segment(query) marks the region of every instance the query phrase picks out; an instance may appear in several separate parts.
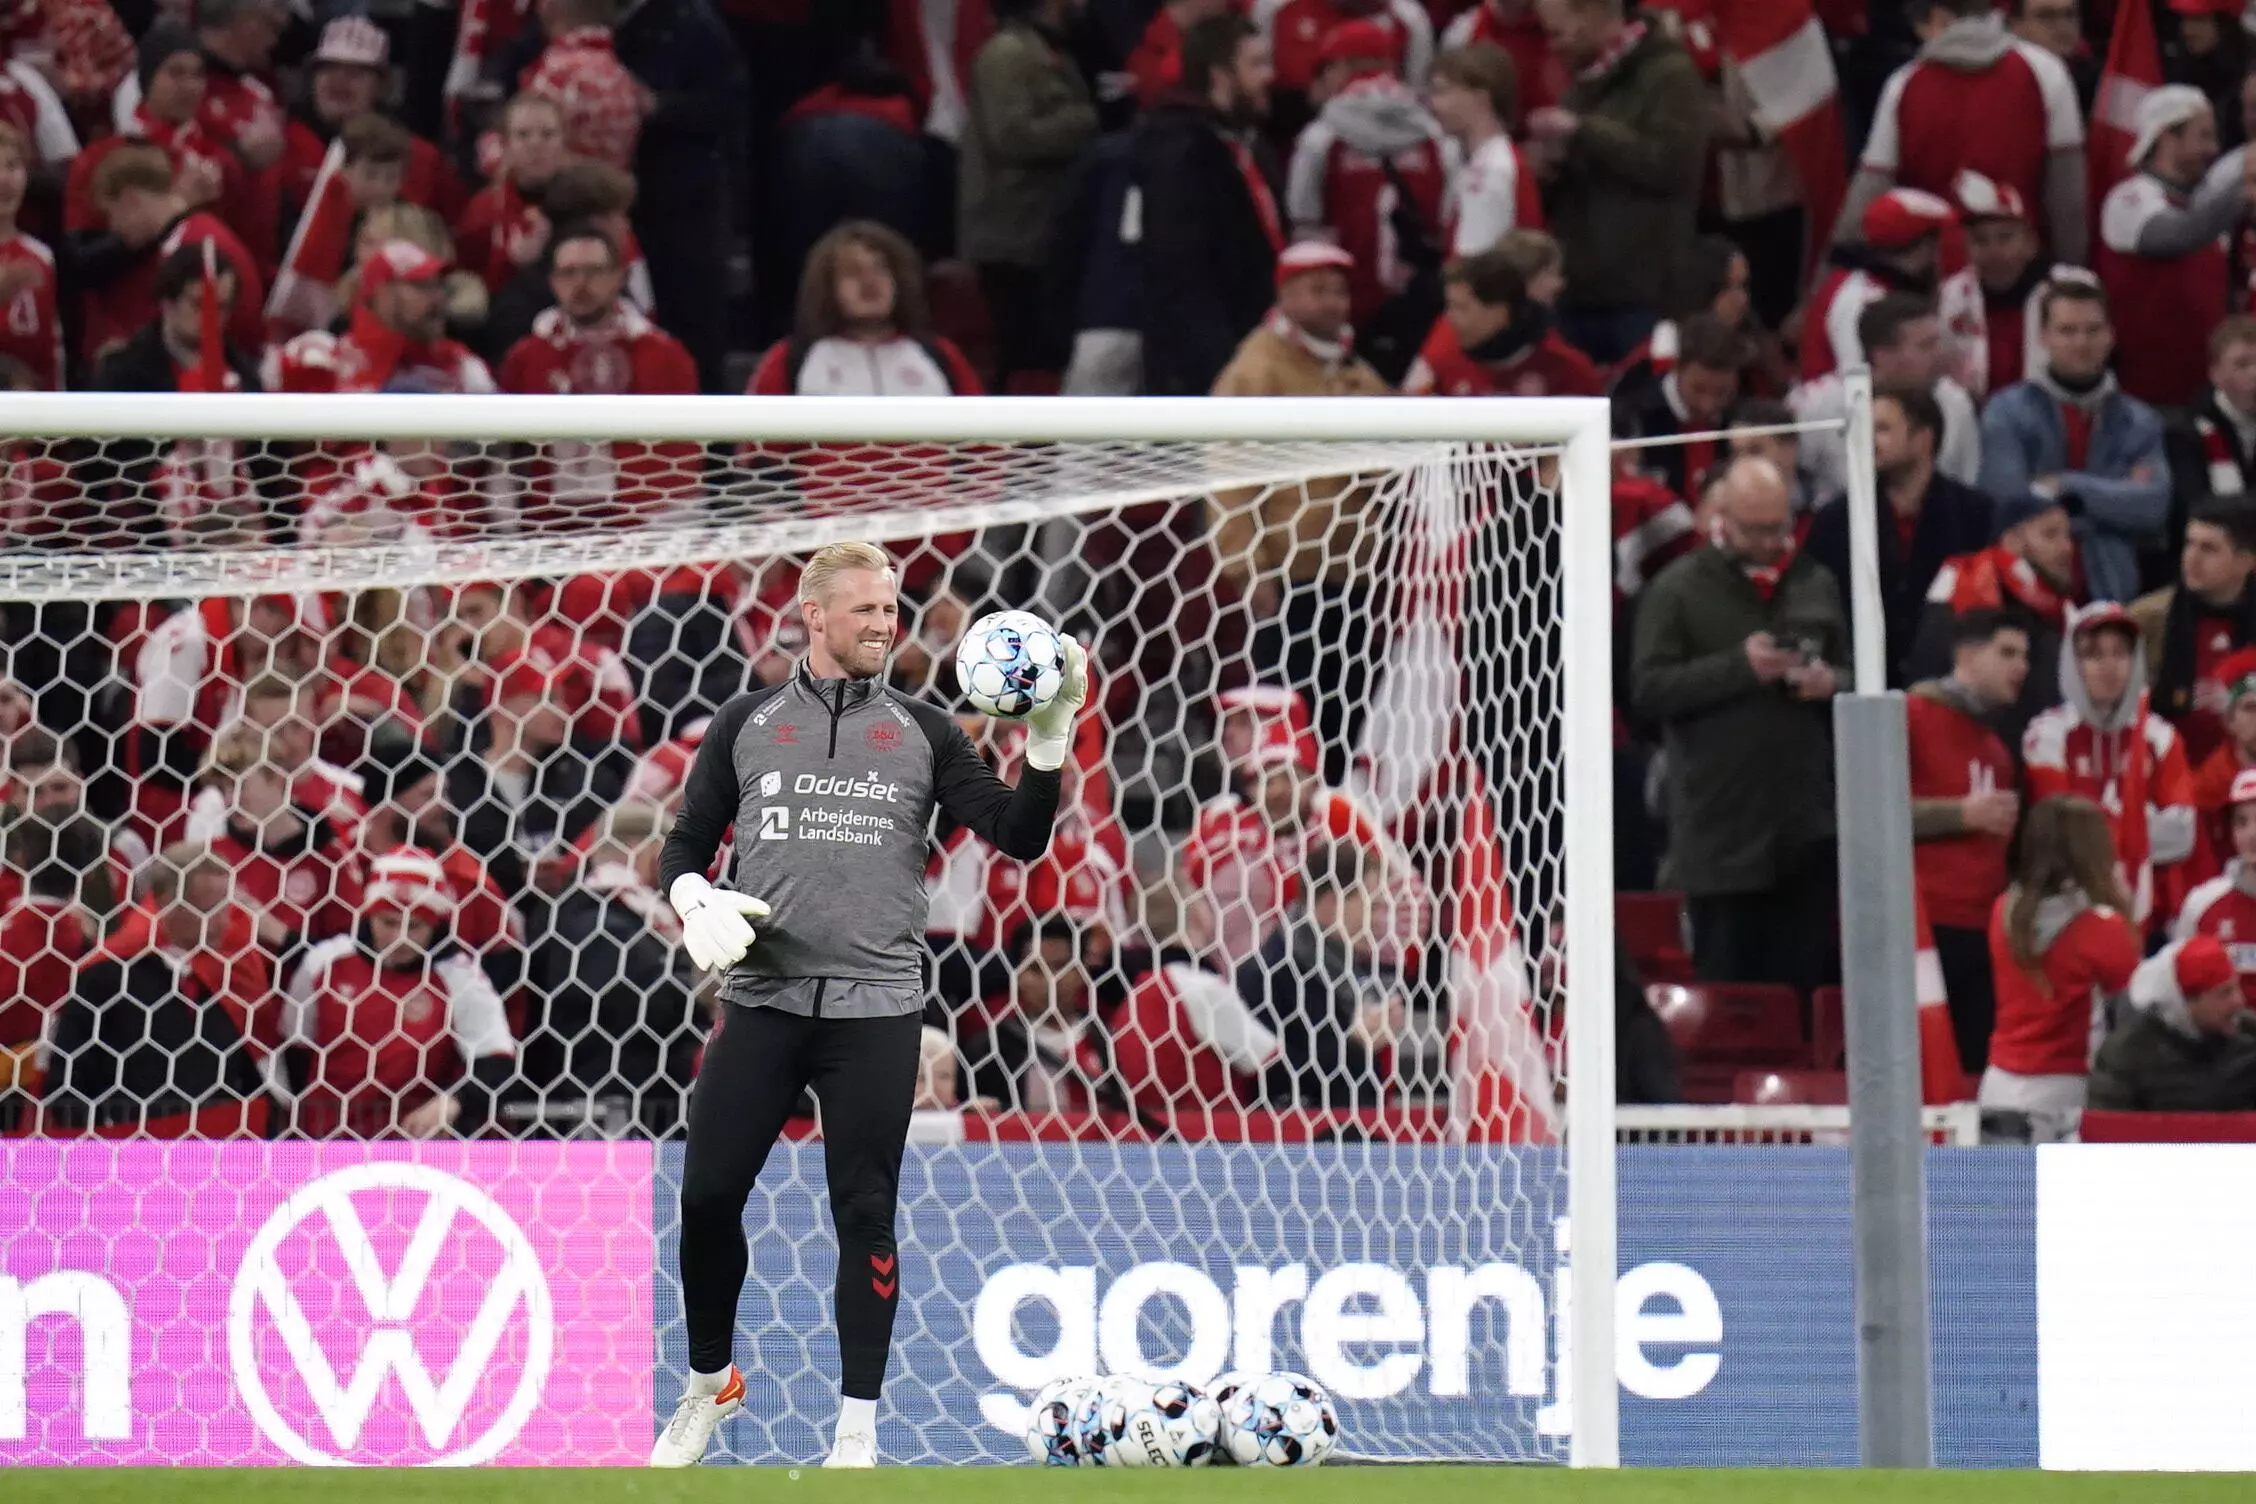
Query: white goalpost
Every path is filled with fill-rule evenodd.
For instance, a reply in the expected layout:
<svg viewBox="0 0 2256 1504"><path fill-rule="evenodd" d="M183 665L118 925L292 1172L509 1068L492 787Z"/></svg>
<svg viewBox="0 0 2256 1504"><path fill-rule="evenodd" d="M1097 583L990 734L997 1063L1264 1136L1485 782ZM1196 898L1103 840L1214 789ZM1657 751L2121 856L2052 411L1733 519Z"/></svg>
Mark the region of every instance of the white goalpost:
<svg viewBox="0 0 2256 1504"><path fill-rule="evenodd" d="M902 1298L881 1445L897 1461L1013 1460L1012 1423L1039 1384L1080 1364L1205 1379L1243 1365L1306 1369L1340 1399L1345 1452L1374 1460L1497 1460L1617 1467L1612 428L1605 400L273 396L19 393L0 396L5 657L0 666L84 786L21 852L29 882L91 828L105 857L56 889L55 955L76 960L139 907L161 913L188 852L218 852L270 983L204 1065L104 1032L98 999L54 996L29 1037L0 1037L1 1135L150 1137L223 1108L229 1133L356 1143L440 1132L476 1136L500 1173L566 1177L575 1144L650 1144L645 1330L617 1332L610 1352L670 1397L687 1358L672 1264L681 1105L714 1004L671 952L662 916L630 922L635 856L663 826L706 713L794 656L793 561L829 540L868 538L899 558L905 599L897 683L964 713L945 661L972 614L1032 608L1091 642L1097 686L1068 780L1064 847L1022 869L942 821L930 878L931 1076L902 1181ZM832 1409L829 1235L814 1120L778 1149L746 1215L754 1252L740 1330L759 1380L728 1447L743 1462L803 1456ZM403 845L449 857L446 923L431 945L446 1020L358 1022L328 969L348 964L386 851ZM461 1451L383 1399L349 1444L295 1418L291 1455L417 1461ZM286 808L287 852L248 811L262 778ZM0 1136L0 1201L27 1187L24 1145ZM279 1352L238 1299L228 1352ZM1015 777L1010 727L972 725L980 750ZM1345 846L1355 862L1331 890L1310 858ZM413 1037L417 1077L380 1048ZM79 1246L91 1227L22 1228Z"/></svg>

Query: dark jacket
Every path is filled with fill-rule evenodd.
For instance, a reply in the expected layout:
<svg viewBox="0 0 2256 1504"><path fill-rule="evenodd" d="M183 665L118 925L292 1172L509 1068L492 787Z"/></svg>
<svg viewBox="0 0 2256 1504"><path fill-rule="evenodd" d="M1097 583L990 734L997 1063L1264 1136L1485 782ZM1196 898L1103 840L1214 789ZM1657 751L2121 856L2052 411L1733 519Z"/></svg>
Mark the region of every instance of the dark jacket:
<svg viewBox="0 0 2256 1504"><path fill-rule="evenodd" d="M2242 449L2238 428L2220 409L2214 388L2205 388L2191 408L2166 414L2164 444L2171 477L2171 501L2160 551L2167 559L2166 575L2175 573L2175 559L2191 510L2216 494L2256 494L2256 447ZM2205 422L2224 440L2225 458L2236 478L2220 488L2211 472L2207 442L2199 429Z"/></svg>
<svg viewBox="0 0 2256 1504"><path fill-rule="evenodd" d="M1273 301L1276 250L1249 187L1211 109L1194 96L1182 92L1162 97L1135 130L1132 147L1141 195L1142 333L1145 394L1206 396L1245 335L1258 325ZM1282 212L1277 173L1259 146L1255 157Z"/></svg>
<svg viewBox="0 0 2256 1504"><path fill-rule="evenodd" d="M642 1131L661 1136L681 1121L702 1031L695 1012L695 979L684 970L681 955L616 888L585 877L547 907L546 922L529 940L527 1007L522 1048L523 1076L545 1100L587 1105L595 1116L616 1105Z"/></svg>
<svg viewBox="0 0 2256 1504"><path fill-rule="evenodd" d="M1385 1088L1372 1058L1349 1034L1362 1008L1384 1002L1396 989L1390 974L1356 959L1342 940L1322 931L1304 908L1270 935L1257 955L1240 966L1235 985L1250 1009L1279 1036L1281 1059L1270 1071L1266 1094L1272 1105L1359 1106L1378 1104Z"/></svg>
<svg viewBox="0 0 2256 1504"><path fill-rule="evenodd" d="M155 486L159 460L175 447L141 439L117 439L90 446L74 467L73 478L113 524L153 544L169 530ZM95 368L91 389L114 392L177 392L178 372L154 320L105 352ZM244 444L237 448L237 463L271 515L281 516L282 477L267 445ZM240 380L243 392L261 391L256 359L230 347L225 352L229 367Z"/></svg>
<svg viewBox="0 0 2256 1504"><path fill-rule="evenodd" d="M1805 555L1794 556L1767 602L1733 557L1705 546L1672 563L1644 590L1637 616L1631 685L1636 713L1664 728L1672 883L1694 897L1767 891L1835 829L1829 705L1798 700L1785 684L1758 681L1744 651L1745 638L1761 630L1780 640L1809 640L1845 683L1847 632L1839 591L1831 574Z"/></svg>
<svg viewBox="0 0 2256 1504"><path fill-rule="evenodd" d="M1602 78L1573 82L1560 104L1581 118L1558 171L1545 188L1548 225L1563 250L1570 307L1643 306L1665 311L1685 306L1713 111L1704 83L1687 53L1651 20L1645 37Z"/></svg>
<svg viewBox="0 0 2256 1504"><path fill-rule="evenodd" d="M1031 24L1022 20L1004 24L980 49L972 63L966 93L967 116L959 145L958 250L972 263L1040 267L1048 251L1053 217L1066 191L1074 162L1098 135L1098 113L1091 93L1073 58Z"/></svg>
<svg viewBox="0 0 2256 1504"><path fill-rule="evenodd" d="M1652 1007L1626 939L1617 933L1615 965L1616 993L1616 1099L1619 1104L1660 1105L1681 1103L1683 1098L1677 1050L1667 1028Z"/></svg>
<svg viewBox="0 0 2256 1504"><path fill-rule="evenodd" d="M2141 1011L2110 1034L2097 1053L2090 1073L2088 1105L2092 1109L2157 1112L2231 1112L2256 1110L2256 1022L2244 1017L2232 1035L2195 1035L2151 1010Z"/></svg>
<svg viewBox="0 0 2256 1504"><path fill-rule="evenodd" d="M144 1125L161 1136L160 1119L184 1123L200 1109L253 1101L265 1091L255 1059L234 1016L222 1006L194 971L175 968L153 948L128 958L95 957L78 970L70 997L55 1011L44 1097L53 1126L68 1128Z"/></svg>
<svg viewBox="0 0 2256 1504"><path fill-rule="evenodd" d="M1914 681L1911 661L1928 592L1941 566L1952 557L1985 548L1991 539L1993 506L1989 496L1937 473L1932 477L1923 498L1908 560L1884 494L1878 503L1883 515L1878 531L1877 546L1890 687L1901 688ZM1845 598L1850 574L1851 537L1847 501L1837 498L1816 511L1803 548L1832 573Z"/></svg>
<svg viewBox="0 0 2256 1504"><path fill-rule="evenodd" d="M522 807L513 810L494 788L488 764L475 751L458 757L446 769L443 786L462 844L478 856L502 891L514 902L528 891L533 855L551 847L570 844L623 795L632 760L617 743L576 736L552 749L534 768L529 797Z"/></svg>
<svg viewBox="0 0 2256 1504"><path fill-rule="evenodd" d="M658 595L630 622L622 655L637 681L637 708L645 746L656 746L680 734L691 722L712 716L752 683L752 664L738 640L730 602L705 591L677 591Z"/></svg>

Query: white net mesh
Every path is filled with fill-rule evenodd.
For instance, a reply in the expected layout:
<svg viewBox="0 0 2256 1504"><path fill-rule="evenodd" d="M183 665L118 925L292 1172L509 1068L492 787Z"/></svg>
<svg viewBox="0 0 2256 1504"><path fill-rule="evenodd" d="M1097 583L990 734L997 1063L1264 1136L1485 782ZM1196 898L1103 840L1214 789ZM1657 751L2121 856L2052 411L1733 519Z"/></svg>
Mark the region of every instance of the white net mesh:
<svg viewBox="0 0 2256 1504"><path fill-rule="evenodd" d="M505 1139L464 1150L247 1149L265 1177L439 1155L458 1182L536 1199L572 1192L575 1143L601 1155L656 1140L650 1205L623 1213L600 1196L607 1157L573 1206L622 1280L654 1279L654 1310L618 1309L599 1361L670 1402L686 1365L672 1239L682 1111L714 1008L654 890L656 853L706 719L731 696L788 675L805 642L794 599L798 557L835 537L882 541L900 561L904 621L893 685L960 712L950 657L961 628L986 608L1032 608L1092 645L1094 681L1049 855L1022 865L939 819L929 869L927 1068L902 1192L903 1300L882 1441L900 1461L1012 1459L1020 1405L1047 1378L1074 1371L1304 1368L1339 1397L1349 1449L1374 1456L1565 1459L1565 1325L1555 1285L1562 1174L1565 652L1557 453L1542 448L1395 442L830 444L441 442L372 436L390 398L334 409L355 440L16 439L7 449L5 861L0 909L0 1131L39 1138ZM831 1245L812 1102L755 1191L740 1349L753 1391L725 1446L747 1462L816 1456L835 1404ZM309 1452L368 1462L453 1457L515 1394L495 1378L435 1433L395 1378L363 1431L306 1376L304 1353L262 1323L247 1350L295 1363L297 1403L272 1406ZM424 1188L377 1178L328 1194L387 1269L428 1234ZM21 1229L111 1269L137 1231L34 1220ZM236 1237L199 1243L221 1282L276 1199L254 1175ZM41 1451L37 1402L24 1452L0 1422L0 1457L124 1456L92 1432ZM201 1151L174 1170L190 1200L220 1192L248 1163ZM613 1413L580 1460L633 1460L649 1431ZM65 1336L33 1324L32 1383L70 1387ZM1015 778L1017 728L969 719L976 745ZM487 1316L466 1300L436 1318L457 1352ZM336 1271L320 1288L344 1323L369 1292ZM40 1164L27 1147L2 1160L21 1191ZM262 1446L305 1457L255 1413Z"/></svg>

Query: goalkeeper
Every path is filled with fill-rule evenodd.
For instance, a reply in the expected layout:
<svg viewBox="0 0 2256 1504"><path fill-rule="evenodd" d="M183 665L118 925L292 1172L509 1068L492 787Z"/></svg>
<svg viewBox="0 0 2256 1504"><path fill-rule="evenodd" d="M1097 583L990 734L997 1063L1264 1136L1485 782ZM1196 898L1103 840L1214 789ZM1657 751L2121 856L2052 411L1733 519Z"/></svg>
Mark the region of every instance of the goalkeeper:
<svg viewBox="0 0 2256 1504"><path fill-rule="evenodd" d="M928 828L936 805L1010 856L1030 861L1048 847L1074 715L1086 695L1086 654L1067 638L1067 674L1053 702L1030 716L1024 771L1015 790L998 780L948 713L894 692L882 677L897 626L896 579L887 554L863 542L822 547L802 570L799 594L810 646L790 680L732 699L712 720L685 785L684 802L663 850L663 880L695 963L724 971L724 1019L708 1046L689 1106L681 1202L680 1272L693 1373L652 1455L653 1466L690 1466L702 1458L718 1423L741 1409L746 1385L732 1361L735 1314L749 1259L743 1210L761 1168L803 1091L812 1088L821 1106L828 1191L839 1244L835 1291L842 1405L826 1467L875 1466L875 1406L886 1370L901 1276L894 1231L899 1174L920 1057ZM722 832L733 823L735 851L727 890L705 879Z"/></svg>

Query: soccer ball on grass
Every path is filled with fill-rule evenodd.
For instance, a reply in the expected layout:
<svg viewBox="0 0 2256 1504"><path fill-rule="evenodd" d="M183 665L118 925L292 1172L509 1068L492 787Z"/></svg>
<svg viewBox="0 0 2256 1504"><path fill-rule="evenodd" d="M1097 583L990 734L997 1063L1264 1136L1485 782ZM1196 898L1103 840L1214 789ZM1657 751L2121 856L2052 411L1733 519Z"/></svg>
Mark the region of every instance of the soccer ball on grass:
<svg viewBox="0 0 2256 1504"><path fill-rule="evenodd" d="M1231 1374L1216 1386L1220 1399L1219 1450L1232 1461L1243 1466L1300 1467L1319 1465L1332 1451L1338 1442L1339 1426L1335 1405L1323 1388L1303 1375L1286 1372L1251 1377Z"/></svg>
<svg viewBox="0 0 2256 1504"><path fill-rule="evenodd" d="M1017 720L1051 702L1062 685L1066 658L1064 643L1055 627L1026 611L1009 610L990 613L975 622L960 641L956 657L958 680L967 699L981 714Z"/></svg>
<svg viewBox="0 0 2256 1504"><path fill-rule="evenodd" d="M1083 1463L1103 1467L1166 1468L1204 1466L1212 1459L1220 1412L1203 1390L1186 1382L1115 1376L1098 1381L1083 1402L1079 1439Z"/></svg>

